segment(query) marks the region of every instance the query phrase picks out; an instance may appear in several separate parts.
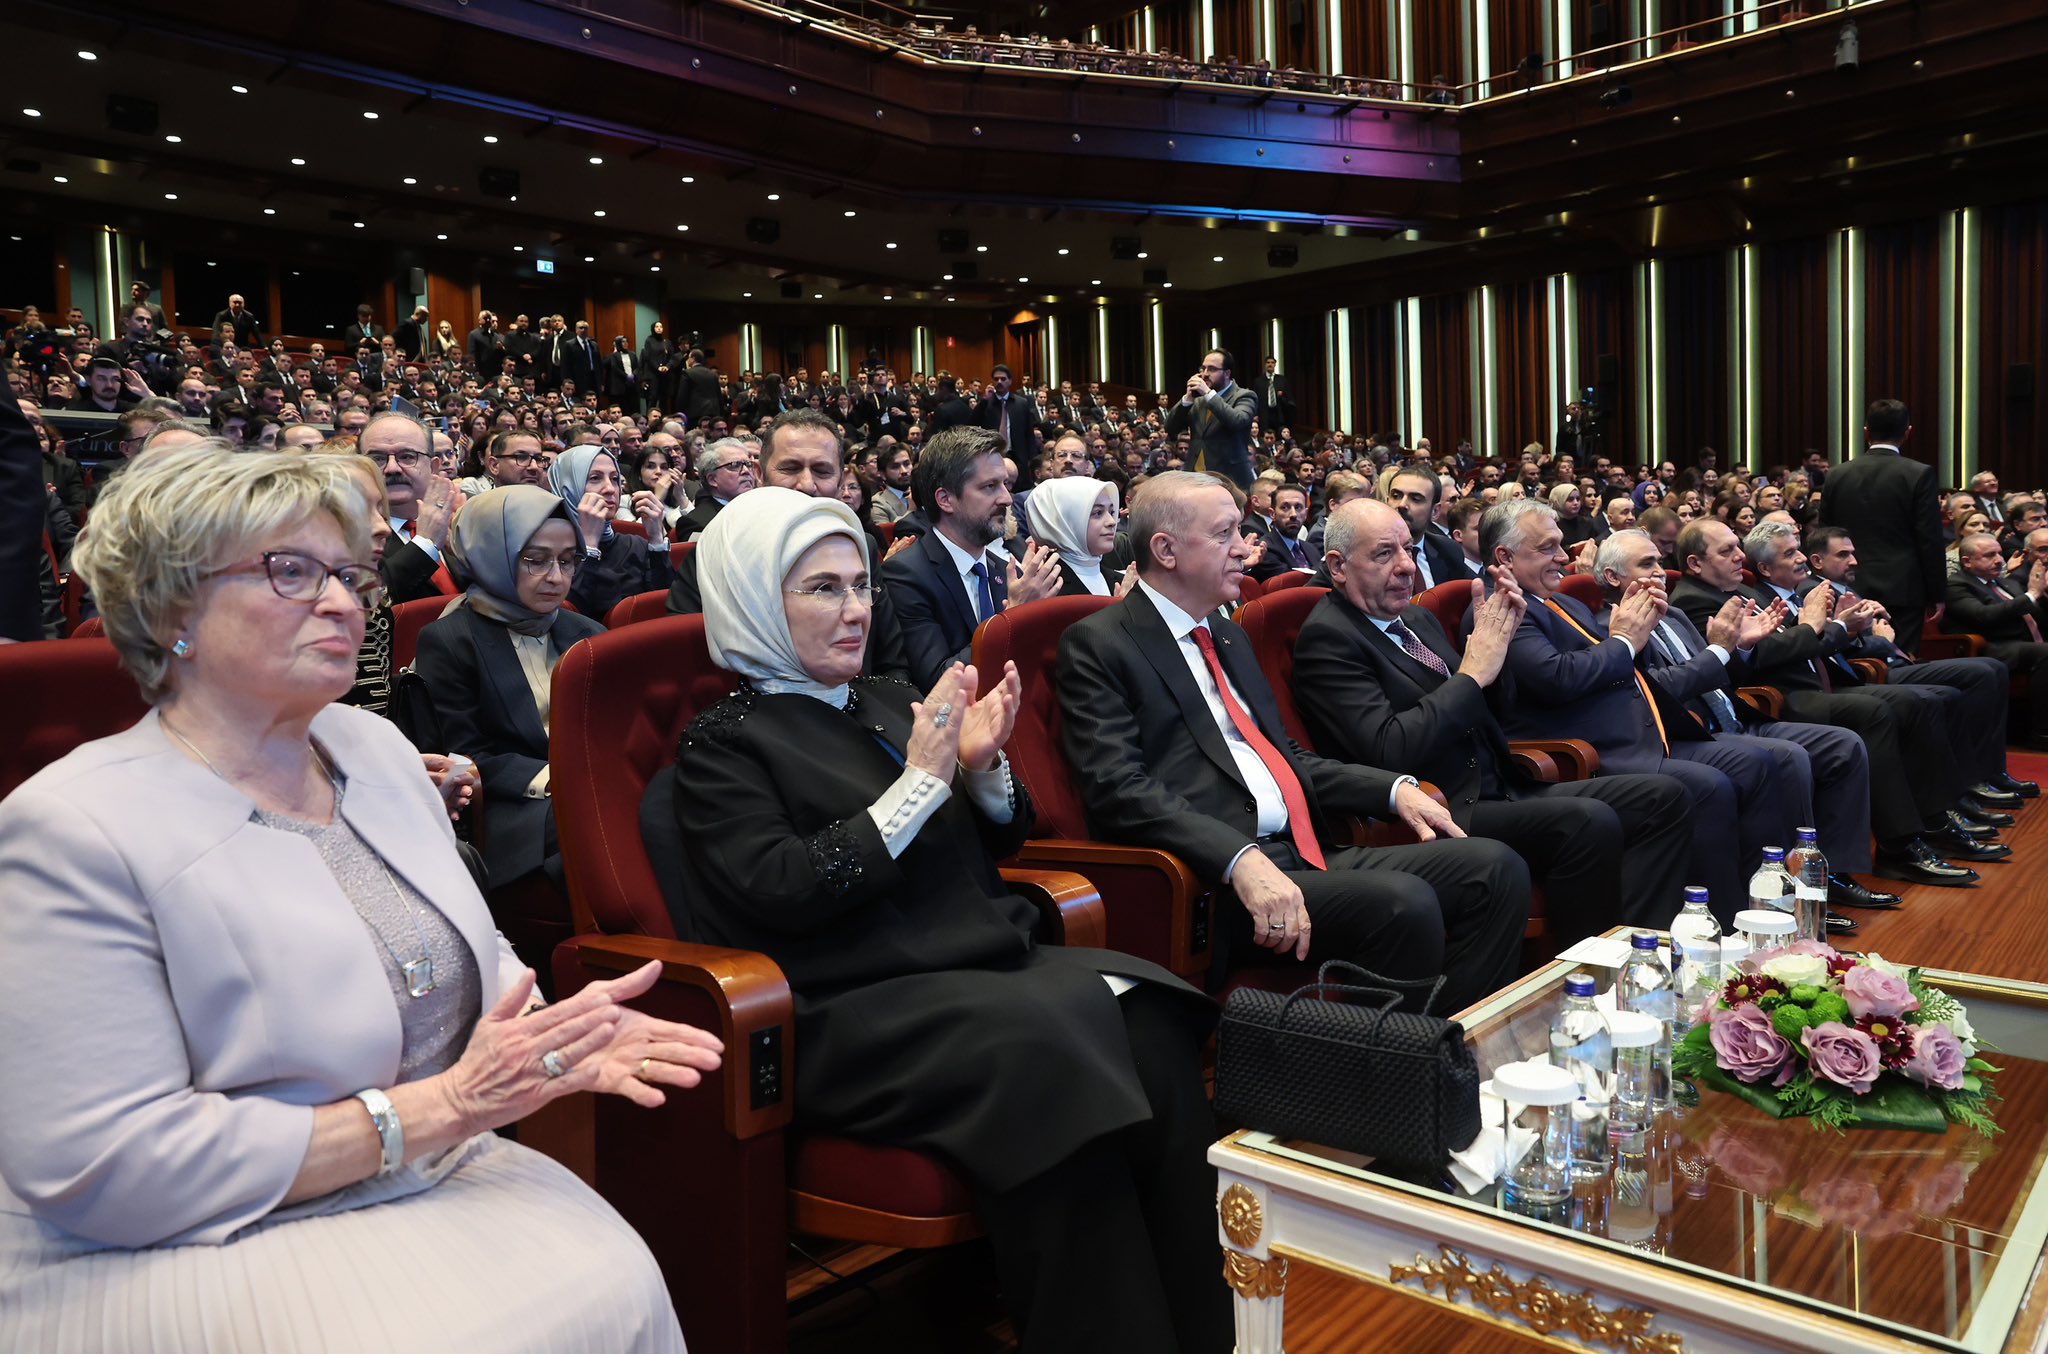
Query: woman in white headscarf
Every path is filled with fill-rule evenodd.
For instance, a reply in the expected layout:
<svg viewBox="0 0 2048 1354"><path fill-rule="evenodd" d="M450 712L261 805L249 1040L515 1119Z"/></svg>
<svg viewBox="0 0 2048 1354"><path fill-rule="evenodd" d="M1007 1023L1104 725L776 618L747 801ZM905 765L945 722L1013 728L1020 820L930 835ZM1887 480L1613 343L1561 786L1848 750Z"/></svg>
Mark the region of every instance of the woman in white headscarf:
<svg viewBox="0 0 2048 1354"><path fill-rule="evenodd" d="M581 531L583 558L567 600L586 616L602 621L619 602L642 591L666 590L673 580L669 540L663 507L651 492L639 489L628 499L645 535L635 535L613 530L625 486L618 455L605 446L585 444L562 452L549 469L549 485L575 516Z"/></svg>
<svg viewBox="0 0 2048 1354"><path fill-rule="evenodd" d="M1107 566L1104 560L1115 548L1121 498L1114 483L1089 478L1069 477L1043 481L1031 491L1025 507L1032 538L1057 552L1062 579L1061 596L1092 595L1102 597L1122 596L1123 572Z"/></svg>
<svg viewBox="0 0 2048 1354"><path fill-rule="evenodd" d="M711 656L741 679L740 690L702 714L685 733L674 776L689 914L678 927L711 943L767 952L787 975L796 1003L797 1111L806 1125L857 1139L936 1152L967 1176L1028 1350L1224 1350L1231 1344L1227 1292L1215 1277L1212 1185L1203 1156L1214 1129L1199 1074L1199 1047L1215 1017L1213 1003L1156 965L1111 951L1036 945L1033 907L1009 891L996 867L1031 831L1032 806L1002 757L1021 693L1014 667L986 689L974 668L954 665L923 699L899 680L860 676L872 613L872 564L860 523L842 502L764 486L734 499L712 522L694 552Z"/></svg>
<svg viewBox="0 0 2048 1354"><path fill-rule="evenodd" d="M595 620L562 609L578 575L584 549L573 516L560 498L535 486L511 484L466 502L450 531L446 552L450 571L467 589L420 633L415 666L433 698L446 750L474 760L483 783L484 857L494 889L541 869L560 874L549 790L548 746L552 668L571 645L604 630Z"/></svg>

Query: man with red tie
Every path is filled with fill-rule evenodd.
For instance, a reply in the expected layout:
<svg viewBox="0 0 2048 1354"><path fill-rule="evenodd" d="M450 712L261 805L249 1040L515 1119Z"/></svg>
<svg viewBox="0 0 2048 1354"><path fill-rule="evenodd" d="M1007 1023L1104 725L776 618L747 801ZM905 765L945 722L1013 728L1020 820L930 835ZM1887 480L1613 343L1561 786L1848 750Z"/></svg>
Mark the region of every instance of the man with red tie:
<svg viewBox="0 0 2048 1354"><path fill-rule="evenodd" d="M1237 598L1249 547L1238 532L1239 512L1230 490L1209 474L1170 471L1150 479L1130 518L1140 582L1127 597L1072 626L1061 639L1056 670L1065 748L1095 836L1170 851L1237 900L1220 921L1234 960L1253 956L1245 941L1291 959L1347 959L1394 979L1447 978L1439 1009L1454 1010L1514 978L1531 883L1523 860L1498 842L1470 839L1412 777L1318 758L1291 742L1244 632L1216 612ZM1402 819L1422 844L1389 848L1338 847L1346 814Z"/></svg>
<svg viewBox="0 0 2048 1354"><path fill-rule="evenodd" d="M1985 637L1988 655L2006 664L2014 674L2030 674L2027 745L2037 750L2048 749L2048 641L2048 563L2035 562L2028 568L2025 590L2016 590L1999 577L2004 564L1998 540L1988 534L1968 536L1958 546L1959 571L1949 578L1947 587L1948 629Z"/></svg>
<svg viewBox="0 0 2048 1354"><path fill-rule="evenodd" d="M434 473L430 434L424 424L406 414L387 412L372 417L358 436L358 450L371 459L385 479L393 538L380 566L392 605L453 591L437 584L436 577L448 529L462 497L447 477Z"/></svg>

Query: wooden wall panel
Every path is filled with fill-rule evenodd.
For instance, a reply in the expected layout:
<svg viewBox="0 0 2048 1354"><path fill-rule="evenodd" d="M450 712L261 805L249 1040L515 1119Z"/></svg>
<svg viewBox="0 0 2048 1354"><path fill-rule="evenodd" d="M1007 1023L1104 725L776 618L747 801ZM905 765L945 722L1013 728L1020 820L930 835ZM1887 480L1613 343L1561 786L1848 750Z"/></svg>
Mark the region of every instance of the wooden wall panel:
<svg viewBox="0 0 2048 1354"><path fill-rule="evenodd" d="M1983 211L1980 246L1981 270L1977 295L1982 308L1980 338L1982 384L1977 419L1980 465L1997 471L2005 485L2035 487L2048 483L2048 395L2039 386L2048 375L2048 243L2048 203L2013 204Z"/></svg>
<svg viewBox="0 0 2048 1354"><path fill-rule="evenodd" d="M1893 397L1906 400L1910 408L1924 410L1923 423L1932 428L1942 374L1940 343L1941 319L1940 231L1937 220L1929 219L1864 231L1864 301L1865 389L1869 398ZM1931 436L1917 449L1923 457L1934 458L1939 442ZM2037 293L2033 302L2038 309L2042 299Z"/></svg>
<svg viewBox="0 0 2048 1354"><path fill-rule="evenodd" d="M1454 447L1459 439L1471 436L1471 393L1476 375L1471 369L1467 294L1461 292L1422 298L1419 350L1421 354L1422 390L1419 431L1412 422L1407 434L1428 436L1437 447Z"/></svg>
<svg viewBox="0 0 2048 1354"><path fill-rule="evenodd" d="M1728 270L1724 254L1712 253L1667 260L1662 267L1665 284L1663 305L1665 369L1664 446L1668 459L1690 456L1705 444L1727 453L1733 442L1728 424L1729 402ZM1763 459L1784 460L1782 452Z"/></svg>
<svg viewBox="0 0 2048 1354"><path fill-rule="evenodd" d="M1761 457L1780 460L1806 448L1842 451L1831 442L1828 397L1828 248L1825 236L1764 245L1759 251L1762 299L1757 318L1761 367Z"/></svg>
<svg viewBox="0 0 2048 1354"><path fill-rule="evenodd" d="M1494 288L1494 314L1497 426L1492 430L1495 455L1512 456L1532 440L1549 443L1548 308L1546 279L1533 279ZM1456 444L1437 442L1440 451L1450 451ZM1475 435L1474 444L1483 448L1485 442Z"/></svg>
<svg viewBox="0 0 2048 1354"><path fill-rule="evenodd" d="M1353 309L1352 318L1352 406L1338 422L1342 431L1366 434L1394 430L1400 396L1397 386L1399 355L1396 343L1395 308L1391 302ZM1316 407L1312 424L1319 427L1322 421L1321 406Z"/></svg>

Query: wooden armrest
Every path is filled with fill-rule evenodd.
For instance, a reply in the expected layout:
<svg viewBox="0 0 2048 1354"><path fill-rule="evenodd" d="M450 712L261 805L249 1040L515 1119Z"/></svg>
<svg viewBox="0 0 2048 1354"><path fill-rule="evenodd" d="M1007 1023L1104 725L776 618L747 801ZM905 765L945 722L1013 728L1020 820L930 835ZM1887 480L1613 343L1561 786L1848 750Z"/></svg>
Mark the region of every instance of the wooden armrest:
<svg viewBox="0 0 2048 1354"><path fill-rule="evenodd" d="M1783 718L1784 697L1776 688L1761 686L1744 686L1737 689L1737 698L1750 705L1758 714L1774 722Z"/></svg>
<svg viewBox="0 0 2048 1354"><path fill-rule="evenodd" d="M1882 685L1887 683L1889 666L1882 660L1874 658L1851 658L1848 663L1868 684Z"/></svg>
<svg viewBox="0 0 2048 1354"><path fill-rule="evenodd" d="M1416 844L1417 840L1412 829L1396 815L1389 811L1382 816L1363 821L1353 818L1347 819L1351 845L1377 847ZM1448 808L1447 798L1439 788L1429 781L1418 781L1419 788L1439 805Z"/></svg>
<svg viewBox="0 0 2048 1354"><path fill-rule="evenodd" d="M1093 948L1107 948L1107 918L1101 894L1084 876L1070 872L1004 867L1000 875L1017 893L1038 908L1046 941L1053 944Z"/></svg>
<svg viewBox="0 0 2048 1354"><path fill-rule="evenodd" d="M1036 839L1028 841L1005 866L1079 874L1101 892L1104 923L1101 945L1152 960L1199 985L1206 977L1210 960L1213 908L1212 892L1181 859L1163 850L1072 839Z"/></svg>
<svg viewBox="0 0 2048 1354"><path fill-rule="evenodd" d="M787 982L779 967L765 954L644 936L593 935L577 936L556 948L554 959L558 990L566 997L589 983L632 971L654 959L664 967L656 986L631 1005L653 1016L713 1030L725 1044L724 1065L694 1091L671 1093L668 1108L713 1094L719 1098L726 1134L742 1140L786 1128L793 1114L793 1002Z"/></svg>
<svg viewBox="0 0 2048 1354"><path fill-rule="evenodd" d="M1510 740L1509 746L1511 754L1519 759L1523 756L1540 757L1552 763L1556 774L1549 776L1538 775L1539 779L1552 782L1585 780L1596 774L1600 767L1600 756L1589 742L1577 739Z"/></svg>
<svg viewBox="0 0 2048 1354"><path fill-rule="evenodd" d="M1934 659L1982 656L1987 643L1981 636L1959 633L1937 633L1929 630L1923 632L1917 657L1924 661Z"/></svg>

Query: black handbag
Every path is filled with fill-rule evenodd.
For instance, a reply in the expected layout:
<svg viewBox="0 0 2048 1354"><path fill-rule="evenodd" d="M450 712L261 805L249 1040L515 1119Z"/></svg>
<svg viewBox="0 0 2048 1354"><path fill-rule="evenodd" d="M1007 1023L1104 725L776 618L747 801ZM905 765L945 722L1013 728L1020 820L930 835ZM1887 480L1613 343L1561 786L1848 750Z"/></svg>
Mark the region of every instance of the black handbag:
<svg viewBox="0 0 2048 1354"><path fill-rule="evenodd" d="M1227 1001L1218 1036L1215 1109L1220 1116L1256 1129L1372 1157L1394 1168L1441 1171L1452 1152L1467 1147L1480 1131L1479 1072L1459 1023L1427 1014L1443 984L1443 978L1414 982L1386 979L1350 963L1330 960L1318 969L1317 981L1288 994L1240 987ZM1427 984L1422 1014L1394 1010L1404 994ZM1332 982L1332 974L1356 981Z"/></svg>

